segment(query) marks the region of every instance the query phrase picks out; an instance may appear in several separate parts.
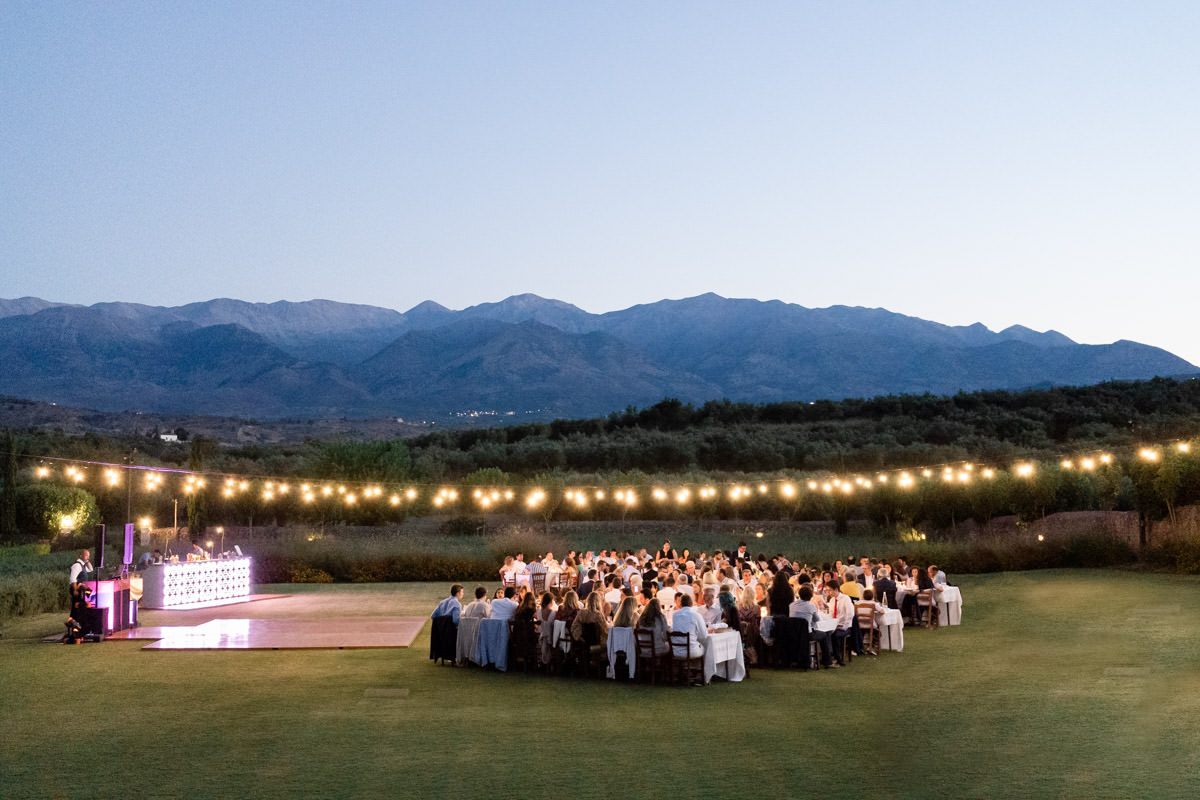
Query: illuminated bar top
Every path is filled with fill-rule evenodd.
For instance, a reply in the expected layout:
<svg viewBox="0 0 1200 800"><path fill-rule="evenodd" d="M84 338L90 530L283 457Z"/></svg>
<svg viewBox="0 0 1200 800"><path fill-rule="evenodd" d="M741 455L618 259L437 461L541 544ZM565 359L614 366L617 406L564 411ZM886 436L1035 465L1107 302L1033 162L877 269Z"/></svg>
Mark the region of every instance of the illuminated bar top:
<svg viewBox="0 0 1200 800"><path fill-rule="evenodd" d="M152 565L142 572L143 588L141 607L162 609L183 606L193 607L209 603L215 604L250 595L251 585L251 557L242 558L178 562Z"/></svg>

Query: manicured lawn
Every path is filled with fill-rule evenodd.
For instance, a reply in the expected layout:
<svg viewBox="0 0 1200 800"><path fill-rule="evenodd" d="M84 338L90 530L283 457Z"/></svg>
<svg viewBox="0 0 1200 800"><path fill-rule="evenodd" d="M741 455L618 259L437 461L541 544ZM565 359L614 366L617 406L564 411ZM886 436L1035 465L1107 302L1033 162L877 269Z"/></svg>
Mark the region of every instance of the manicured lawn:
<svg viewBox="0 0 1200 800"><path fill-rule="evenodd" d="M428 661L428 630L408 650L145 652L137 641L71 646L39 644L34 637L61 629L55 614L6 627L0 645L1 795L5 797L596 797L1195 797L1200 788L1200 579L1097 571L1050 571L963 577L964 625L955 628L906 631L906 652L858 659L847 669L811 674L752 669L746 682L691 689L644 687L440 667ZM322 613L426 615L446 589L441 583L265 587L270 591L322 593Z"/></svg>

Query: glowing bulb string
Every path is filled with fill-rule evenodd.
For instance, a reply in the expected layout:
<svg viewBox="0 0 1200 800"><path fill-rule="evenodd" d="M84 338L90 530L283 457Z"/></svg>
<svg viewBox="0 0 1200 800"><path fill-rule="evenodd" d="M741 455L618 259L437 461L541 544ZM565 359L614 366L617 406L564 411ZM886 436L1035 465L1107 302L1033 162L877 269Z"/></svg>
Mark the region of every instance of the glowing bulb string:
<svg viewBox="0 0 1200 800"><path fill-rule="evenodd" d="M892 468L840 475L831 470L807 470L802 477L775 477L766 479L705 482L652 479L643 483L579 484L565 486L560 500L581 510L594 503L610 502L627 508L641 504L643 497L661 506L712 505L724 499L734 504L779 494L787 502L800 502L802 487L816 495L846 496L892 484L909 491L921 480L967 487L978 479L989 480L1006 471L1017 478L1030 478L1044 465L1053 466L1054 462L1026 459L1014 463L1010 469L964 460L902 468ZM296 494L305 502L336 497L350 505L383 497L387 485L390 504L413 503L426 498L437 508L453 504L472 490L471 499L484 510L519 503L533 511L554 501L545 488L529 483L483 486L415 481L346 480L198 471L176 467L109 462L57 456L39 456L17 453L17 457L40 463L33 469L38 479L51 477L45 461L68 465L63 474L77 485L87 479L81 467L102 469L110 488L117 486L121 470L147 474L147 490L154 491L163 485L163 475L187 476L179 491L189 494L208 488L220 489L226 500L244 494L255 484L263 484L262 500L273 501L297 488ZM1058 461L1060 471L1095 472L1119 464L1109 450L1083 451ZM1177 439L1163 445L1137 445L1129 460L1157 464L1172 446L1181 455L1191 454L1191 441ZM525 497L516 497L519 488Z"/></svg>

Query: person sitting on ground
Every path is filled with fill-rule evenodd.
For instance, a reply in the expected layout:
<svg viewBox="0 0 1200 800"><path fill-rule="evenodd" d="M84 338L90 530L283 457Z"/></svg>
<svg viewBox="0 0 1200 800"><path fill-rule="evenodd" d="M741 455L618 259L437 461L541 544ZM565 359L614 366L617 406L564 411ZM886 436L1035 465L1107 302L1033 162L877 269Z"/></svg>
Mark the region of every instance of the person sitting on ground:
<svg viewBox="0 0 1200 800"><path fill-rule="evenodd" d="M789 606L789 616L804 619L808 622L810 639L818 643L821 654L821 664L826 667L833 666L831 645L829 632L818 630L817 625L820 618L817 608L812 602L813 592L811 584L801 584L798 599Z"/></svg>
<svg viewBox="0 0 1200 800"><path fill-rule="evenodd" d="M676 657L698 658L703 655L708 636L707 627L702 617L693 606L691 597L683 594L680 598L680 606L674 613L671 626L672 632L682 632L688 634L688 648L686 653L681 650L672 654Z"/></svg>
<svg viewBox="0 0 1200 800"><path fill-rule="evenodd" d="M598 592L593 592L589 597L586 606L578 612L571 626L572 637L577 640L583 641L586 624L594 625L598 635L598 644L606 647L609 627L608 617L605 611L603 596Z"/></svg>
<svg viewBox="0 0 1200 800"><path fill-rule="evenodd" d="M491 610L491 619L510 620L514 617L519 604L513 599L516 595L516 589L512 586L504 587L503 597L493 600Z"/></svg>
<svg viewBox="0 0 1200 800"><path fill-rule="evenodd" d="M462 612L461 616L471 618L490 618L490 604L487 598L487 589L483 586L477 586L474 594L475 600L469 603Z"/></svg>
<svg viewBox="0 0 1200 800"><path fill-rule="evenodd" d="M461 598L464 590L463 585L456 583L450 587L450 595L439 603L431 615L431 619L440 616L450 616L456 627L459 623L462 610Z"/></svg>
<svg viewBox="0 0 1200 800"><path fill-rule="evenodd" d="M637 601L634 597L628 596L622 600L614 617L612 627L627 627L632 628L636 623L639 613Z"/></svg>
<svg viewBox="0 0 1200 800"><path fill-rule="evenodd" d="M644 608L635 625L636 628L642 628L651 630L654 646L655 655L665 654L669 648L669 627L658 599L651 599Z"/></svg>

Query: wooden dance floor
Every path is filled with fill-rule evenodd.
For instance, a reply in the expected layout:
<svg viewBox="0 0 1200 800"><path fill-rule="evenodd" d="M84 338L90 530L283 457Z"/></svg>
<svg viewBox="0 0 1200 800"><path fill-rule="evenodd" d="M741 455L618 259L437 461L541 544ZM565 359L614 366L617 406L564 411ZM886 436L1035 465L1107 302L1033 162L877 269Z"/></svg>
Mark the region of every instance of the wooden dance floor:
<svg viewBox="0 0 1200 800"><path fill-rule="evenodd" d="M163 626L153 632L154 641L142 648L150 650L265 649L332 649L409 647L425 623L425 618L395 618L345 617L315 620L263 619L217 619L195 626ZM152 638L139 635L135 638Z"/></svg>

